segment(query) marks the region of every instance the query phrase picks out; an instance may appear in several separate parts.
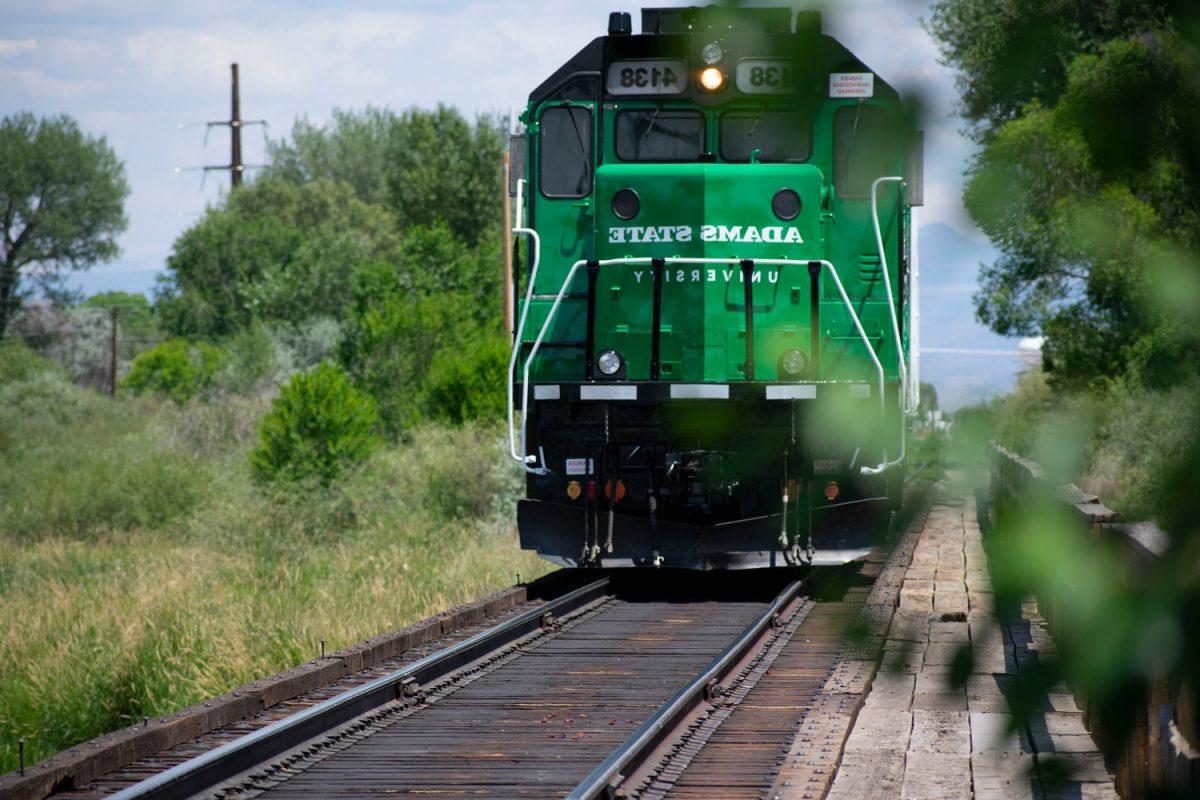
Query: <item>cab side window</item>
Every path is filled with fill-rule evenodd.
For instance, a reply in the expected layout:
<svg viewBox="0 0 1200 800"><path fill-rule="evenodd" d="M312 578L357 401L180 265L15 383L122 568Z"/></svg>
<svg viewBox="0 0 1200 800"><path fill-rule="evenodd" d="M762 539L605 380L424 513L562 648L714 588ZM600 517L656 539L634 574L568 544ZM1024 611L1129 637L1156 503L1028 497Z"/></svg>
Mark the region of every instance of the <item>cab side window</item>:
<svg viewBox="0 0 1200 800"><path fill-rule="evenodd" d="M838 196L844 199L864 199L869 197L871 184L877 178L896 174L894 163L897 157L895 132L891 126L887 112L878 107L860 104L839 109L835 115L834 134L835 145L834 182Z"/></svg>
<svg viewBox="0 0 1200 800"><path fill-rule="evenodd" d="M588 109L568 106L557 106L546 109L540 116L539 129L539 163L540 189L547 198L581 198L590 194L592 186L593 148L593 126L592 115Z"/></svg>

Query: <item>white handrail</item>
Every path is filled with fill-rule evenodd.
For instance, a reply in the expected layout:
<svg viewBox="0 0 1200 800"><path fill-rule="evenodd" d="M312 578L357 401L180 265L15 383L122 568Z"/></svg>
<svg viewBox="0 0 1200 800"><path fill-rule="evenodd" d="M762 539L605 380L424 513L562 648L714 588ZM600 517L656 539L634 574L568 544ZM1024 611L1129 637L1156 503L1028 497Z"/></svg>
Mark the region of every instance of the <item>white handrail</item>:
<svg viewBox="0 0 1200 800"><path fill-rule="evenodd" d="M918 206L912 206L910 213L910 258L908 307L909 311L910 395L909 404L911 412L915 412L920 402L920 321L919 288L920 266L919 229Z"/></svg>
<svg viewBox="0 0 1200 800"><path fill-rule="evenodd" d="M544 465L532 469L528 464L527 431L529 384L529 374L532 363L571 283L580 268L587 264L587 260L579 260L574 263L568 272L535 340L524 365L522 395L521 455L519 459L527 472L544 476L550 472ZM876 369L882 418L886 417L884 369L846 292L834 265L827 260L817 259L794 260L788 259L751 259L755 265L776 266L799 266L818 262L829 271L859 335ZM740 265L744 259L680 257L663 259L665 263L690 265L709 264ZM627 257L596 261L599 267L618 265L633 266L650 266L654 259L647 257ZM860 473L870 475L879 474L895 463L888 461L885 448L882 462L875 467L862 467Z"/></svg>
<svg viewBox="0 0 1200 800"><path fill-rule="evenodd" d="M510 454L514 460L525 463L524 459L517 451L514 416L513 391L516 364L519 356L524 328L530 308L540 262L540 236L534 229L523 227L522 209L525 183L525 179L517 179L517 189L514 234L529 236L531 247L531 267L525 300L514 336L514 342L508 368L507 406Z"/></svg>
<svg viewBox="0 0 1200 800"><path fill-rule="evenodd" d="M901 463L905 459L906 443L906 427L905 418L908 412L909 394L907 366L899 328L892 287L889 274L885 248L883 242L877 204L877 194L879 185L886 182L895 182L904 183L904 179L901 175L876 178L871 185L871 209L874 232L881 262L881 269L884 279L887 296L887 304L897 352L897 361L900 374L900 388L898 392L898 398L900 425L900 452L895 460L888 462L887 467Z"/></svg>

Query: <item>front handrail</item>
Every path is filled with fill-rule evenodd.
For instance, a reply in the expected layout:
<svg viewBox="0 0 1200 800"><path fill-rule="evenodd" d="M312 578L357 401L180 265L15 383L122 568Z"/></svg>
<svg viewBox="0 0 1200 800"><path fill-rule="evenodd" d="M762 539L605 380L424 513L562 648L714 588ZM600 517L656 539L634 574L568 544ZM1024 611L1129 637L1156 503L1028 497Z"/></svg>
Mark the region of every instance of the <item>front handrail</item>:
<svg viewBox="0 0 1200 800"><path fill-rule="evenodd" d="M827 260L819 259L794 260L790 259L755 259L679 257L662 259L665 265L699 265L706 264L739 265L749 261L756 265L784 267L817 264L828 270L834 281L839 294L872 361L877 373L881 416L886 419L885 382L883 366L842 283L835 266ZM529 394L529 378L531 366L571 284L578 271L589 263L586 259L574 263L568 272L542 325L524 364L522 386L521 456L519 460L526 471L532 474L545 475L550 473L544 463L538 467L530 467L527 443L527 429ZM650 266L655 259L648 257L626 257L592 262L599 267L616 266ZM883 461L875 467L861 467L861 473L868 475L879 474L896 462L888 462L885 448Z"/></svg>
<svg viewBox="0 0 1200 800"><path fill-rule="evenodd" d="M525 300L515 333L513 348L508 367L508 397L507 410L510 456L524 465L522 455L518 454L515 430L513 392L516 364L518 360L525 326L535 287L540 261L540 237L536 230L523 226L522 212L524 195L525 179L518 179L515 214L516 218L512 233L520 235L528 235L531 246L531 254L530 259L531 267Z"/></svg>
<svg viewBox="0 0 1200 800"><path fill-rule="evenodd" d="M905 419L908 412L908 373L892 288L888 268L886 252L883 242L878 209L877 194L880 183L897 182L903 186L905 179L899 175L876 178L871 185L871 209L874 233L879 253L887 298L887 303L897 354L897 360L900 376L900 388L898 395L900 426L900 452L895 460L888 462L887 466L893 466L902 462L905 457L906 424Z"/></svg>

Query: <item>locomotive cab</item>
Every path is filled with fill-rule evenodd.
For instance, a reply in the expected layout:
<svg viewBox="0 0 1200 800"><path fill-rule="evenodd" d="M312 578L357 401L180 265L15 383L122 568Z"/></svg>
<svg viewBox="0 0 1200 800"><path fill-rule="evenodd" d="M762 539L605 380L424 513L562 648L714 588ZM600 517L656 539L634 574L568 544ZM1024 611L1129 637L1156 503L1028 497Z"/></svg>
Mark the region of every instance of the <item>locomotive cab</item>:
<svg viewBox="0 0 1200 800"><path fill-rule="evenodd" d="M915 398L913 241L908 233L921 190L898 96L840 44L819 32L819 18L782 9L738 10L711 7L643 11L643 33L633 36L627 15L613 15L608 36L597 38L532 94L524 118L529 134L515 140L514 163L525 165L516 187L516 234L527 242L509 379L511 452L526 471L527 497L517 506L521 545L563 565L731 568L848 561L865 554L901 498L905 415Z"/></svg>

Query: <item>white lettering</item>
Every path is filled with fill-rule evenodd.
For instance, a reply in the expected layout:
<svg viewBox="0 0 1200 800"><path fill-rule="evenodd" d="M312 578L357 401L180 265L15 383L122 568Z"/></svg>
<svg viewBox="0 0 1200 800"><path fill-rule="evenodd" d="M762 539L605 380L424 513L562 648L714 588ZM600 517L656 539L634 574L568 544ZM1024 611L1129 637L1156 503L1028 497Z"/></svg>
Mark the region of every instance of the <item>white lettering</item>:
<svg viewBox="0 0 1200 800"><path fill-rule="evenodd" d="M774 244L801 244L805 241L797 227L769 226L760 228L755 226L732 226L705 224L700 227L698 240L705 242L767 243ZM673 226L636 226L612 227L608 228L607 241L611 244L636 244L670 242L691 243L696 236L695 227L686 225Z"/></svg>
<svg viewBox="0 0 1200 800"><path fill-rule="evenodd" d="M643 271L636 271L634 273L636 284L637 282L639 285L644 273Z"/></svg>
<svg viewBox="0 0 1200 800"><path fill-rule="evenodd" d="M772 272L768 273L769 282L772 284L778 283L778 274L777 270Z"/></svg>
<svg viewBox="0 0 1200 800"><path fill-rule="evenodd" d="M686 273L685 270L681 269L676 271L676 279L675 277L676 282L684 282Z"/></svg>
<svg viewBox="0 0 1200 800"><path fill-rule="evenodd" d="M709 269L707 272L707 282L716 282L716 269Z"/></svg>

